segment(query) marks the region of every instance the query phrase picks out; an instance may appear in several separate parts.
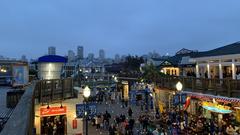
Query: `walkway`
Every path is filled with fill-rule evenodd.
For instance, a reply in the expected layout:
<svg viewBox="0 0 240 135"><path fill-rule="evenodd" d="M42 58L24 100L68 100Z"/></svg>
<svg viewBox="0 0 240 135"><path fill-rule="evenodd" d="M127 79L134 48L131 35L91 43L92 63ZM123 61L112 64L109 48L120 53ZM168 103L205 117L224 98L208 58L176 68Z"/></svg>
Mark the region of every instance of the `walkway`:
<svg viewBox="0 0 240 135"><path fill-rule="evenodd" d="M98 104L97 107L98 110L96 111L104 113L107 110L111 115L111 119L110 123L114 122L113 121L113 119L116 115L120 116L118 115L122 114L126 115L127 118L128 114L128 108L123 108L122 109L121 104L122 103L118 102L114 104ZM108 131L102 131L96 130L96 127L91 125L89 121L89 135L108 135ZM140 106L132 105L129 106L132 108L133 112L133 117L136 121L139 116L139 115L144 113L144 111L141 111L141 110ZM152 113L154 113L153 111Z"/></svg>

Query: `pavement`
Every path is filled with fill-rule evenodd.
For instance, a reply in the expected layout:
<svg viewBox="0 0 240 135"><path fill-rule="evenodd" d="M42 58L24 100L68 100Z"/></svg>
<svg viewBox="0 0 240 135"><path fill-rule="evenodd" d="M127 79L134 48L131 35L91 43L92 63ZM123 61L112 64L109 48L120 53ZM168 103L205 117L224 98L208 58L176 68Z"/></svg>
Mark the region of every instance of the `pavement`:
<svg viewBox="0 0 240 135"><path fill-rule="evenodd" d="M127 117L128 117L128 107L130 107L131 107L132 111L133 109L133 113L132 115L134 119L135 117L135 121L141 114L145 113L145 111L141 111L141 110L140 106L132 105L130 105L127 107L123 108L121 107L121 103L119 102L117 102L113 104L109 104L109 102L104 102L106 103L98 104L97 105L97 109L98 113L105 113L106 109L111 115L111 119L110 123L114 122L113 121L113 118L117 115L123 114ZM96 130L96 127L91 125L89 121L89 135L108 135L108 131L100 130ZM153 113L155 112L150 112Z"/></svg>

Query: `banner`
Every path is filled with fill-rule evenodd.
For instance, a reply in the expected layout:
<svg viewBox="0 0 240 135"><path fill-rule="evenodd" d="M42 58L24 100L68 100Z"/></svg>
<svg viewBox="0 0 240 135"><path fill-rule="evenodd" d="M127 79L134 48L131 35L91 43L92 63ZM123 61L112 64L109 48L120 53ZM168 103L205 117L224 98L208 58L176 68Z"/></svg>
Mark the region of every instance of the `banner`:
<svg viewBox="0 0 240 135"><path fill-rule="evenodd" d="M97 107L95 103L91 103L86 105L84 104L76 104L76 117L79 118L84 118L85 114L85 112L88 112L88 116L93 117L97 115Z"/></svg>
<svg viewBox="0 0 240 135"><path fill-rule="evenodd" d="M45 108L47 107L41 108L40 109L40 115L43 116L59 115L61 115L66 114L67 110L66 106L62 106L64 107L53 107Z"/></svg>
<svg viewBox="0 0 240 135"><path fill-rule="evenodd" d="M27 66L13 66L13 85L22 85L27 84L29 79L27 78L29 77L28 74L28 70Z"/></svg>
<svg viewBox="0 0 240 135"><path fill-rule="evenodd" d="M176 105L174 106L179 105L180 101L179 102L180 97L179 96L181 95L177 94L173 96L173 104Z"/></svg>

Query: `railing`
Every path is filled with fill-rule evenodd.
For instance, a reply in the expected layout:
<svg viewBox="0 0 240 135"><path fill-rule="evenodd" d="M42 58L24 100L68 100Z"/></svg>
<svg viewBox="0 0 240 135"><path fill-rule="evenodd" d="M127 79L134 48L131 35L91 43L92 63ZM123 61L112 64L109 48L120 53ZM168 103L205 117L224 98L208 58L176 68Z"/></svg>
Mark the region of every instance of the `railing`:
<svg viewBox="0 0 240 135"><path fill-rule="evenodd" d="M20 100L14 110L10 118L4 126L3 130L0 133L0 135L30 135L34 134L34 125L35 111L34 107L35 105L35 101L38 101L38 103L49 103L74 97L73 84L73 79L69 78L70 79L56 80L43 80L35 82L34 82L29 86L26 89Z"/></svg>
<svg viewBox="0 0 240 135"><path fill-rule="evenodd" d="M170 89L175 89L175 86L178 81L181 81L183 85L184 88L183 89L187 91L195 92L199 92L209 94L224 96L231 97L235 97L240 98L240 80L224 79L208 79L202 78L184 77L162 77L158 79L157 84L160 87Z"/></svg>
<svg viewBox="0 0 240 135"><path fill-rule="evenodd" d="M59 80L61 79L48 80L44 80L40 81L36 84L36 88L35 97L38 101L38 103L42 103L42 104L51 102L60 101L65 99L74 97L73 84L73 79L71 78L66 78L68 79Z"/></svg>

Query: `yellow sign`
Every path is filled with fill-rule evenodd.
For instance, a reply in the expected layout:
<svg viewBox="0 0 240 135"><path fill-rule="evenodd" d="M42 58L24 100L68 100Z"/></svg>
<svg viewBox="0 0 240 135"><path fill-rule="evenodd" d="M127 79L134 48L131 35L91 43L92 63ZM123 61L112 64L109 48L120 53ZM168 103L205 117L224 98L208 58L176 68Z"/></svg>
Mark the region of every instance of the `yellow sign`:
<svg viewBox="0 0 240 135"><path fill-rule="evenodd" d="M203 103L202 101L202 106L206 106L213 107L224 110L230 110L230 107L228 106L219 105L218 103L206 102L205 100Z"/></svg>
<svg viewBox="0 0 240 135"><path fill-rule="evenodd" d="M159 103L159 109L160 113L163 113L164 111L164 105L160 100Z"/></svg>
<svg viewBox="0 0 240 135"><path fill-rule="evenodd" d="M240 109L237 109L236 112L236 118L237 122L240 122Z"/></svg>
<svg viewBox="0 0 240 135"><path fill-rule="evenodd" d="M206 102L202 102L202 107L213 112L227 114L225 113L230 113L233 111L231 111L229 106L226 106L220 105L216 102L217 103L208 102L204 101Z"/></svg>
<svg viewBox="0 0 240 135"><path fill-rule="evenodd" d="M123 94L124 97L124 100L128 100L129 98L129 88L128 84L124 84L123 86L123 90L124 94L123 92L124 96Z"/></svg>

